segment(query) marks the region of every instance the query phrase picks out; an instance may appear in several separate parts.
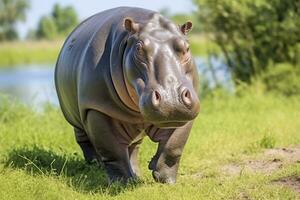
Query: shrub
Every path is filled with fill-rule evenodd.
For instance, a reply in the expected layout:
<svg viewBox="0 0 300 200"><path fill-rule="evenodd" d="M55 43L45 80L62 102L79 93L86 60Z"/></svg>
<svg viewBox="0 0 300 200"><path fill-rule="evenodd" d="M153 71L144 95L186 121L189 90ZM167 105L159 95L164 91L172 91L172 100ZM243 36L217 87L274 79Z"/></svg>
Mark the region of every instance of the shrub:
<svg viewBox="0 0 300 200"><path fill-rule="evenodd" d="M262 75L262 81L264 82L267 91L279 94L282 94L286 96L299 95L300 95L300 69L291 65L292 64L285 63L281 63L283 64L278 64L269 66L267 71Z"/></svg>

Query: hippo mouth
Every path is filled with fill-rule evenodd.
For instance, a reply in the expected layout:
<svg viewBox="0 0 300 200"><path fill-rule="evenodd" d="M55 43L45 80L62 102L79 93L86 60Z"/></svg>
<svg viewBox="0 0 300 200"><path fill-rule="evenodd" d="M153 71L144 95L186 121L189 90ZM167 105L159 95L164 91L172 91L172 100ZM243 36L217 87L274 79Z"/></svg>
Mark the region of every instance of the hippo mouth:
<svg viewBox="0 0 300 200"><path fill-rule="evenodd" d="M172 122L162 122L154 123L154 125L158 127L163 129L166 128L164 129L171 128L176 128L184 126L188 121L176 121Z"/></svg>

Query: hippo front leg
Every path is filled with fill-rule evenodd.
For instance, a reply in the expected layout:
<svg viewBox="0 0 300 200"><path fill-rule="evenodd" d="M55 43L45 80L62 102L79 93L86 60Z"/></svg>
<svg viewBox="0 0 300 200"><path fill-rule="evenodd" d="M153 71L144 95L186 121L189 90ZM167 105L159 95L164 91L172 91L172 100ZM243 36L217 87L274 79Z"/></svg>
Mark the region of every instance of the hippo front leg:
<svg viewBox="0 0 300 200"><path fill-rule="evenodd" d="M140 173L138 157L139 148L141 143L142 143L142 139L137 142L133 144L128 148L130 160L131 165L134 172L136 176L140 176L141 173Z"/></svg>
<svg viewBox="0 0 300 200"><path fill-rule="evenodd" d="M114 120L107 116L99 112L93 110L89 110L87 115L86 126L88 131L87 132L91 142L95 148L96 151L100 156L105 169L108 175L110 182L117 181L127 181L132 178L136 177L131 167L129 157L128 146L119 142L118 134L120 130L114 124Z"/></svg>
<svg viewBox="0 0 300 200"><path fill-rule="evenodd" d="M151 139L155 141L157 137L161 137L163 138L158 140L159 143L157 151L155 155L149 164L149 169L152 169L152 174L155 180L159 182L172 184L176 182L176 178L180 160L182 153L190 132L193 122L190 122L182 127L170 130L171 129L161 129L157 131L155 135Z"/></svg>

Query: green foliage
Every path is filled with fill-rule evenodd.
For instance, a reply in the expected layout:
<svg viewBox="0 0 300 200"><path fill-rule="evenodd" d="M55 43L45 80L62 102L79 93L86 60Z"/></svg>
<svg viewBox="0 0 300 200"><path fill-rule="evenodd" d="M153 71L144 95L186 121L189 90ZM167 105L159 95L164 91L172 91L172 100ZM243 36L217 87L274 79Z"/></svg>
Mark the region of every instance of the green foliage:
<svg viewBox="0 0 300 200"><path fill-rule="evenodd" d="M189 37L190 47L191 50L193 55L196 56L201 56L204 58L208 57L212 52L216 53L220 53L220 50L216 43L208 39L206 38L208 37L201 35L203 34L191 34L187 37Z"/></svg>
<svg viewBox="0 0 300 200"><path fill-rule="evenodd" d="M251 94L252 95L256 95L258 94L262 95L266 94L270 94L288 97L296 96L300 96L300 69L298 66L294 66L288 63L281 63L277 64L270 64L266 70L259 76L251 80L251 84L243 82L239 82L235 89L235 94L238 96L242 96Z"/></svg>
<svg viewBox="0 0 300 200"><path fill-rule="evenodd" d="M18 33L16 31L14 27L5 27L7 28L3 28L3 32L0 33L0 41L10 41L18 39Z"/></svg>
<svg viewBox="0 0 300 200"><path fill-rule="evenodd" d="M25 19L25 13L26 11L29 7L29 1L27 0L0 0L0 41L7 40L13 40L18 38L18 35L15 29L15 24L19 21L24 21Z"/></svg>
<svg viewBox="0 0 300 200"><path fill-rule="evenodd" d="M36 37L41 39L41 38L45 39L52 40L58 37L63 37L70 33L73 28L78 24L78 17L76 12L73 7L69 6L65 7L62 7L58 4L54 5L54 6L50 16L45 16L40 19L38 27L36 33Z"/></svg>
<svg viewBox="0 0 300 200"><path fill-rule="evenodd" d="M51 40L56 38L57 36L57 28L55 23L53 19L49 17L45 17L45 16L40 19L36 35L38 39L39 38L44 38L49 39Z"/></svg>
<svg viewBox="0 0 300 200"><path fill-rule="evenodd" d="M236 79L247 82L251 82L252 78L259 75L266 70L269 63L277 63L286 62L295 64L299 59L300 29L300 1L288 0L243 0L239 1L217 0L193 0L199 7L199 15L204 27L206 33L213 35L214 40L220 47L227 60L228 65L231 69Z"/></svg>
<svg viewBox="0 0 300 200"><path fill-rule="evenodd" d="M26 38L28 40L32 40L36 39L36 31L33 29L29 29L27 33Z"/></svg>
<svg viewBox="0 0 300 200"><path fill-rule="evenodd" d="M287 96L298 95L300 95L300 69L299 67L295 67L290 64L286 63L282 63L282 64L271 65L269 66L267 71L262 75L262 80L265 84L266 85L266 89L268 92L272 92L280 94Z"/></svg>
<svg viewBox="0 0 300 200"><path fill-rule="evenodd" d="M53 19L55 24L56 24L57 30L59 34L66 35L78 24L78 17L76 12L73 7L69 6L62 8L59 4L55 4L53 9L52 14Z"/></svg>

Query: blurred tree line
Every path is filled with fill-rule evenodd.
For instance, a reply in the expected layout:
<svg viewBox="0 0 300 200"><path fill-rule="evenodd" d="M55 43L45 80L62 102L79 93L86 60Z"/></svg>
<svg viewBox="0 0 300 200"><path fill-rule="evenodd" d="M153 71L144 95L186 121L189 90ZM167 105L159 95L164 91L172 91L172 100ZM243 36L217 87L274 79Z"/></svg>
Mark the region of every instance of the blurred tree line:
<svg viewBox="0 0 300 200"><path fill-rule="evenodd" d="M203 31L213 39L220 48L234 77L235 80L249 83L257 77L263 77L267 85L277 84L283 78L282 74L290 74L293 76L299 74L300 56L300 0L242 0L238 1L230 0L193 0L198 7L198 17L202 24ZM265 73L271 73L270 75L275 82L271 84L270 79L266 78ZM295 87L297 87L300 94L300 83L294 83ZM286 67L284 70L282 63L286 63ZM274 77L277 72L277 78Z"/></svg>
<svg viewBox="0 0 300 200"><path fill-rule="evenodd" d="M18 21L23 21L26 19L25 14L28 8L29 8L29 4L27 0L0 0L0 41L7 40L13 40L18 38L18 34L16 30L15 26Z"/></svg>
<svg viewBox="0 0 300 200"><path fill-rule="evenodd" d="M55 4L50 14L46 16L41 17L38 23L36 30L29 30L27 37L29 39L47 39L52 40L61 37L65 37L78 23L78 16L74 8L70 6L62 7L58 4ZM30 6L30 0L0 0L0 41L9 40L13 40L18 39L18 34L16 30L16 24L19 22L25 21L26 17L26 12Z"/></svg>
<svg viewBox="0 0 300 200"><path fill-rule="evenodd" d="M39 39L43 38L48 39L54 39L58 37L63 37L70 33L74 27L78 24L78 17L76 12L73 7L69 6L65 7L61 7L59 4L55 4L52 11L49 16L43 16L40 20L38 24L38 28L37 28L35 37L39 38Z"/></svg>
<svg viewBox="0 0 300 200"><path fill-rule="evenodd" d="M73 7L70 6L62 7L58 4L55 4L50 14L46 16L42 16L38 24L37 30L31 31L28 34L28 38L33 39L45 39L52 40L60 37L64 37L70 33L74 27L78 24L78 17L76 12Z"/></svg>

